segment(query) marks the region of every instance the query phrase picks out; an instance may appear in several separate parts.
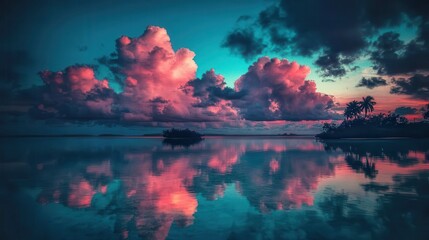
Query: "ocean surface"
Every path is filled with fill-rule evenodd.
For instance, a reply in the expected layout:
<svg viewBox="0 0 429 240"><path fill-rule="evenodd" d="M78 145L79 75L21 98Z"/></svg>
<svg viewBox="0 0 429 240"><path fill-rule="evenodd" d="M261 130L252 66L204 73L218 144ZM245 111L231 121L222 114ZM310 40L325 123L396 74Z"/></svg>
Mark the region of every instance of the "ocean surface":
<svg viewBox="0 0 429 240"><path fill-rule="evenodd" d="M429 239L429 140L412 140L408 139L319 141L310 137L209 137L200 142L166 143L161 138L89 137L53 138L0 138L0 239L234 239Z"/></svg>

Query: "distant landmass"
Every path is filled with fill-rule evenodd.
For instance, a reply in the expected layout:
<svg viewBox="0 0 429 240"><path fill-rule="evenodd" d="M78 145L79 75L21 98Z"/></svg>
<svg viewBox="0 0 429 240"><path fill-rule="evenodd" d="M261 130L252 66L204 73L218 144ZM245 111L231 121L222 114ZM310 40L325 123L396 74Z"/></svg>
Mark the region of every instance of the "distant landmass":
<svg viewBox="0 0 429 240"><path fill-rule="evenodd" d="M387 115L366 119L344 120L340 125L330 124L325 124L323 127L323 132L316 135L317 138L324 139L360 138L395 138L399 137L410 138L429 138L429 122L420 122L410 123L404 118L394 114Z"/></svg>
<svg viewBox="0 0 429 240"><path fill-rule="evenodd" d="M108 134L21 134L11 135L13 134L7 135L0 135L0 137L140 137L144 135L132 135L114 134L110 134L106 133Z"/></svg>
<svg viewBox="0 0 429 240"><path fill-rule="evenodd" d="M322 128L323 132L316 135L317 138L324 139L358 138L393 138L397 137L416 138L429 138L429 111L429 104L425 107L421 109L423 120L419 122L409 122L407 118L398 114L389 112L388 114L382 113L373 115L369 114L373 111L376 104L372 96L367 96L362 98L362 101L358 101L354 100L348 103L344 111L345 120L339 125L334 124L336 123L325 123Z"/></svg>
<svg viewBox="0 0 429 240"><path fill-rule="evenodd" d="M163 133L149 133L137 135L117 134L103 133L105 134L14 134L0 135L0 137L94 137L92 138L101 137L163 137ZM292 133L274 134L236 134L209 133L201 135L208 137L217 137L215 136L223 137L221 136L230 137L299 137L303 136L308 137L316 135L314 134L296 134Z"/></svg>
<svg viewBox="0 0 429 240"><path fill-rule="evenodd" d="M419 138L429 138L429 124L423 123L410 123L410 124L399 126L385 126L381 127L373 126L359 126L347 128L339 128L335 129L325 132L316 135L317 138L326 139L356 138L392 138L396 137Z"/></svg>

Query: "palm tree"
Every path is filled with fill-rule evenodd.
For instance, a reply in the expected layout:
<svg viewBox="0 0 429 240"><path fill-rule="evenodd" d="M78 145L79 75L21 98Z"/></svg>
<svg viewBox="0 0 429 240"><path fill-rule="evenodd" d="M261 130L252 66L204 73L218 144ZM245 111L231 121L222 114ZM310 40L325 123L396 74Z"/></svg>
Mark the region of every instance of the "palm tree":
<svg viewBox="0 0 429 240"><path fill-rule="evenodd" d="M344 111L344 115L346 118L347 119L354 118L352 117L356 118L358 117L362 110L361 110L359 102L356 101L356 100L350 101L352 102L347 103L346 107Z"/></svg>
<svg viewBox="0 0 429 240"><path fill-rule="evenodd" d="M365 96L367 97L362 97L362 101L360 103L359 101L360 110L365 112L365 118L367 117L367 113L370 112L374 111L374 105L376 105L376 102L375 102L373 97L371 96Z"/></svg>
<svg viewBox="0 0 429 240"><path fill-rule="evenodd" d="M347 120L352 118L353 116L351 109L347 106L344 111L344 116L345 116Z"/></svg>
<svg viewBox="0 0 429 240"><path fill-rule="evenodd" d="M425 119L429 119L429 104L427 104L423 109L422 107L423 114L423 118Z"/></svg>

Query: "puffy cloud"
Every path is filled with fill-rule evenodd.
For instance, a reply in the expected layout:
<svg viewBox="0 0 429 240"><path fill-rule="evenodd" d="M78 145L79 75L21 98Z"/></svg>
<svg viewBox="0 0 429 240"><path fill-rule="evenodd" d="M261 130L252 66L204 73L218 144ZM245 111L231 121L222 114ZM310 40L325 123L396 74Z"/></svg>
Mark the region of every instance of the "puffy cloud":
<svg viewBox="0 0 429 240"><path fill-rule="evenodd" d="M243 91L247 93L243 98L234 101L234 106L238 107L241 113L245 119L258 121L265 120L290 120L294 121L303 120L313 120L330 119L336 116L329 110L334 104L333 97L316 92L316 85L313 81L305 80L310 71L309 67L300 65L295 62L290 62L284 59L282 60L275 58L271 59L266 57L260 59L249 67L248 72L240 77L235 83L235 87L236 91Z"/></svg>
<svg viewBox="0 0 429 240"><path fill-rule="evenodd" d="M254 206L262 212L268 212L274 210L283 210L300 208L304 205L310 206L314 204L314 198L310 192L318 188L318 180L322 177L331 175L334 173L332 164L330 164L327 157L317 149L301 151L301 155L296 155L294 146L290 149L280 150L278 153L264 149L263 154L259 154L249 147L240 159L239 166L234 169L239 177L239 191L249 200L250 204ZM246 161L246 156L251 154L258 156L260 161L254 162ZM285 161L286 159L281 157L284 153L292 155L296 161ZM275 188L266 188L271 185L279 186ZM311 146L310 148L317 148L317 146ZM270 148L277 148L274 145ZM246 173L242 172L244 168Z"/></svg>
<svg viewBox="0 0 429 240"><path fill-rule="evenodd" d="M32 108L32 115L41 118L58 118L74 120L109 120L114 123L127 124L151 124L155 122L212 122L234 120L239 118L238 114L227 99L235 97L232 89L226 87L222 76L208 73L200 80L189 81L195 78L197 66L193 59L195 55L192 51L185 49L173 50L168 34L164 28L149 26L141 36L134 38L123 36L116 41L116 52L112 54L112 58L105 58L105 62L123 83L123 91L117 94L110 88L107 79L100 80L96 79L93 67L82 65L71 66L60 72L45 71L41 72L40 76L44 83L43 87L32 89L39 91L33 103L37 106ZM203 97L209 94L216 101L210 103ZM210 78L222 78L218 86ZM210 90L199 85L200 81L207 86ZM188 91L183 90L186 85Z"/></svg>
<svg viewBox="0 0 429 240"><path fill-rule="evenodd" d="M390 93L395 94L402 94L409 95L414 98L416 99L429 100L429 75L424 76L424 75L417 74L411 77L407 78L392 79L394 86L391 88Z"/></svg>
<svg viewBox="0 0 429 240"><path fill-rule="evenodd" d="M320 180L335 174L337 162L332 162L320 143L302 139L275 141L268 139L247 139L243 141L231 141L225 144L224 139L214 139L209 142L203 142L187 150L171 149L154 143L144 144L139 147L127 144L102 145L96 143L83 146L55 146L51 149L43 148L36 144L28 149L32 153L43 153L46 158L37 158L29 167L32 172L36 170L38 177L31 185L36 186L43 186L43 190L36 196L40 204L59 203L68 208L86 208L88 212L104 214L112 209L132 209L132 211L119 211L111 216L118 230L114 233L128 232L131 236L137 236L144 239L165 239L168 235L171 227L184 227L192 224L203 197L212 201L223 195L227 186L231 184L235 185L237 193L256 209L262 212L292 209L297 209L304 205L313 205L313 193L319 186ZM31 154L26 150L22 157L30 158ZM87 157L75 159L77 155Z"/></svg>
<svg viewBox="0 0 429 240"><path fill-rule="evenodd" d="M133 38L123 36L117 40L117 57L116 61L119 67L120 72L125 76L125 84L123 92L121 95L122 106L125 112L123 117L127 120L140 121L166 120L171 121L174 119L190 119L193 117L188 108L193 99L180 90L180 86L185 85L190 79L194 79L197 67L193 59L195 55L193 52L187 49L179 49L176 53L173 49L168 35L165 29L157 27L149 26L141 37Z"/></svg>
<svg viewBox="0 0 429 240"><path fill-rule="evenodd" d="M233 89L226 86L225 80L223 76L215 73L216 72L212 69L203 74L202 79L195 79L188 82L183 89L186 93L192 93L192 95L198 99L196 106L201 107L213 106L222 101L222 99L227 100L233 100L242 98L246 93L242 91L243 92L237 92Z"/></svg>
<svg viewBox="0 0 429 240"><path fill-rule="evenodd" d="M123 36L116 40L116 52L103 60L122 84L121 92L116 92L110 87L107 79L96 79L94 66L82 65L71 66L62 71L55 72L46 70L39 73L44 85L20 91L21 95L29 95L25 98L32 106L30 113L34 117L44 119L59 119L67 121L96 121L107 124L138 125L148 125L162 127L180 127L217 128L255 126L251 121L289 120L293 121L330 119L337 116L330 109L334 104L333 97L316 92L316 83L305 79L311 70L297 63L279 59L261 58L250 67L248 71L237 80L234 88L228 87L223 76L215 73L213 69L203 74L201 78L195 78L197 66L193 58L195 54L191 51L183 48L175 51L172 47L167 31L163 28L151 26L140 36L135 38ZM270 124L261 123L266 127Z"/></svg>
<svg viewBox="0 0 429 240"><path fill-rule="evenodd" d="M33 116L40 118L56 118L74 120L98 120L102 119L115 118L114 103L117 96L114 91L110 88L107 79L100 80L96 79L93 67L83 65L77 65L66 68L64 71L55 72L45 71L38 73L45 84L41 87L32 90L37 92L34 98L36 106L32 108L31 112Z"/></svg>
<svg viewBox="0 0 429 240"><path fill-rule="evenodd" d="M196 105L202 107L214 105L216 103L220 101L220 98L211 93L215 89L220 89L217 91L222 91L225 87L226 83L224 77L215 73L213 69L204 73L201 79L195 79L187 82L183 89L187 93L192 92L192 96L196 97L201 101Z"/></svg>
<svg viewBox="0 0 429 240"><path fill-rule="evenodd" d="M219 100L208 103L208 93L204 86L213 85L209 87L218 88L222 93L225 84L222 79L216 83L217 76L207 74L203 76L203 80L198 80L189 81L195 78L197 66L193 58L195 54L185 47L174 52L167 32L164 28L149 26L140 37L132 38L125 36L120 37L116 43L116 58L110 60L112 70L123 75L124 86L123 91L120 95L120 101L124 120L130 122L180 122L223 121L236 116L236 112L226 103ZM198 104L203 104L208 108L198 108ZM185 86L193 88L183 92Z"/></svg>
<svg viewBox="0 0 429 240"><path fill-rule="evenodd" d="M331 77L343 76L346 74L346 70L343 66L343 61L338 54L334 54L330 53L331 54L325 54L320 56L315 62L317 66L321 67L321 76L326 77L333 76Z"/></svg>
<svg viewBox="0 0 429 240"><path fill-rule="evenodd" d="M394 113L400 115L410 115L415 114L417 113L417 109L415 108L410 107L406 107L402 106L403 107L399 107L394 110Z"/></svg>
<svg viewBox="0 0 429 240"><path fill-rule="evenodd" d="M342 77L353 68L352 64L360 56L364 55L371 45L372 38L378 34L383 28L402 25L406 21L413 23L417 27L420 34L408 44L406 52L392 62L390 58L388 63L374 59L375 67L388 71L403 71L399 69L392 69L389 64L393 64L392 67L397 66L396 62L402 62L405 70L410 71L429 67L427 58L428 48L429 3L422 1L394 0L353 0L349 1L335 0L324 1L318 0L305 0L301 1L287 0L280 0L260 13L256 21L250 22L245 26L239 25L226 36L227 41L231 39L238 39L232 44L223 44L232 51L240 54L247 59L260 55L261 51L299 54L305 56L317 56L316 65L320 67L322 76ZM242 49L249 49L252 43L258 43L258 51L238 51ZM413 58L413 61L406 61ZM247 32L252 34L242 34Z"/></svg>
<svg viewBox="0 0 429 240"><path fill-rule="evenodd" d="M99 81L95 77L94 69L92 67L83 65L81 66L77 65L66 68L64 72L59 72L43 71L39 73L46 86L48 86L53 92L60 93L80 92L85 94L87 93L96 87L108 88L108 84L107 80L103 80Z"/></svg>
<svg viewBox="0 0 429 240"><path fill-rule="evenodd" d="M387 84L386 80L380 77L375 77L367 78L363 77L356 86L357 87L365 87L371 89L375 88L376 87L382 86L386 86Z"/></svg>
<svg viewBox="0 0 429 240"><path fill-rule="evenodd" d="M207 163L208 167L217 171L223 174L231 172L234 165L238 163L240 155L240 150L242 149L237 149L236 146L229 146L229 147L218 149L220 150L210 156L210 158Z"/></svg>

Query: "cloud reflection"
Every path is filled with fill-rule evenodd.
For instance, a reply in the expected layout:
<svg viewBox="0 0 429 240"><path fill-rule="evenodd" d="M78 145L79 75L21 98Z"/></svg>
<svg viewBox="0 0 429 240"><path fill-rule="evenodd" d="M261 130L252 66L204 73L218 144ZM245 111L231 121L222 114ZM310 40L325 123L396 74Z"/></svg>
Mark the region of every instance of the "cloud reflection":
<svg viewBox="0 0 429 240"><path fill-rule="evenodd" d="M350 213L350 208L357 204L354 198L346 192L334 191L323 193L324 198L318 200L315 193L321 190L321 182L334 177L342 171L341 165L359 174L363 173L371 182L363 182L354 175L350 176L365 192L385 195L384 200L393 194L402 194L416 182L416 192L427 196L427 190L421 178L414 180L405 174L412 168L416 171L424 167L429 169L426 163L427 149L424 142L417 141L408 146L405 141L393 142L375 142L364 146L362 142L331 142L319 143L312 139L248 139L210 138L200 143L183 148L172 148L164 146L160 139L123 140L100 144L99 140L86 140L82 144L78 141L56 145L48 151L41 142L27 146L28 150L17 154L18 158L25 159L31 170L32 186L38 186L41 190L37 195L37 201L45 206L55 202L75 211L93 211L99 214L114 217L114 231L120 239L128 239L135 235L145 239L166 239L173 227L188 227L196 222L202 201L216 201L227 196L228 186L233 185L237 194L243 197L258 214L266 214L274 212L286 212L310 207L319 209L324 214L328 224L342 225L351 231L344 221L362 220L362 226L369 226L365 219L360 217L366 210L357 207L351 210L356 211L359 216ZM388 174L393 168L397 175L392 182L377 183L378 173ZM390 206L380 204L380 212L385 207ZM239 230L232 235L242 236ZM347 188L345 183L340 187Z"/></svg>

